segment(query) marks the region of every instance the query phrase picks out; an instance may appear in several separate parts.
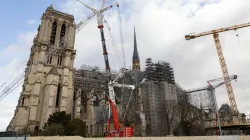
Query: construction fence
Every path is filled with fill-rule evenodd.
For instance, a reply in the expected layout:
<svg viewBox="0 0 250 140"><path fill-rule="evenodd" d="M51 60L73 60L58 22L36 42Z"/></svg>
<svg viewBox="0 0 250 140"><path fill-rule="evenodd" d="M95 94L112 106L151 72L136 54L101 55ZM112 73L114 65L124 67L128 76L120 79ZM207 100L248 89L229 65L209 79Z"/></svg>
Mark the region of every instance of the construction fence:
<svg viewBox="0 0 250 140"><path fill-rule="evenodd" d="M250 140L250 136L198 136L200 137L196 136L198 137L141 137L123 138L109 138L109 140L121 140L119 139L128 140ZM108 138L83 138L78 136L70 137L64 137L55 136L51 137L30 137L30 140L103 140ZM6 140L8 140L7 138Z"/></svg>

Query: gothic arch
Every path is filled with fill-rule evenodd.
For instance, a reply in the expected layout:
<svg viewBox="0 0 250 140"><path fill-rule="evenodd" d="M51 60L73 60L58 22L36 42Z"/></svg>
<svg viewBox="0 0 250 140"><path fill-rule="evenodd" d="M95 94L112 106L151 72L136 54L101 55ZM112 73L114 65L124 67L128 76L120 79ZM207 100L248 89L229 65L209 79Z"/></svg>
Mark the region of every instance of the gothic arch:
<svg viewBox="0 0 250 140"><path fill-rule="evenodd" d="M62 66L63 55L62 54L58 54L58 58L57 63L58 66Z"/></svg>
<svg viewBox="0 0 250 140"><path fill-rule="evenodd" d="M61 90L62 86L61 88L61 83L59 83L57 87L56 101L56 102L55 106L58 107L59 107L60 98Z"/></svg>
<svg viewBox="0 0 250 140"><path fill-rule="evenodd" d="M52 25L51 30L50 43L50 45L54 45L55 43L56 36L57 26L57 21L55 20Z"/></svg>
<svg viewBox="0 0 250 140"><path fill-rule="evenodd" d="M52 62L52 55L49 55L47 59L47 64L51 64Z"/></svg>
<svg viewBox="0 0 250 140"><path fill-rule="evenodd" d="M64 22L63 23L61 27L60 40L60 46L63 47L65 42L65 37L64 39L66 32L66 26Z"/></svg>
<svg viewBox="0 0 250 140"><path fill-rule="evenodd" d="M35 135L38 135L39 131L39 127L37 126L35 126L34 131Z"/></svg>

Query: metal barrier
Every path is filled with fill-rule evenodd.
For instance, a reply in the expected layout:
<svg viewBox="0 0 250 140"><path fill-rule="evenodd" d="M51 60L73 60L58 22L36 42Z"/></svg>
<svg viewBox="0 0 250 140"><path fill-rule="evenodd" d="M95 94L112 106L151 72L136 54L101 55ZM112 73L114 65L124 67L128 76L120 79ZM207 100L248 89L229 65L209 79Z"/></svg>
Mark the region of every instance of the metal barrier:
<svg viewBox="0 0 250 140"><path fill-rule="evenodd" d="M250 136L199 136L195 137L139 137L121 138L109 138L109 140L111 139L114 140L148 140L250 140ZM107 138L83 138L78 136L70 137L66 137L54 136L52 137L30 137L30 140L107 140Z"/></svg>

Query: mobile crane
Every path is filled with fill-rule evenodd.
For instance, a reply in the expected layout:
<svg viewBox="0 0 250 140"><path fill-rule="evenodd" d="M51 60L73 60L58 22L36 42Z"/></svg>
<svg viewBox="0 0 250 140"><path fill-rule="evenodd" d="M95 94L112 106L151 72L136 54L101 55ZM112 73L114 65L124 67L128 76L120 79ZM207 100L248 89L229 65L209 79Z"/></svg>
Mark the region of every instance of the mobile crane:
<svg viewBox="0 0 250 140"><path fill-rule="evenodd" d="M125 72L125 69L122 69L120 73L114 80L109 82L108 87L109 91L109 95L108 96L110 105L109 110L109 116L111 116L111 112L112 110L112 114L114 125L114 131L111 131L110 128L111 117L108 118L108 132L105 133L106 137L128 137L132 135L133 134L127 135L126 134L125 130L126 132L129 128L130 131L133 131L133 128L129 127L125 127L124 130L120 130L119 120L117 111L116 104L115 96L114 87L125 88L131 89L131 91L132 93L135 88L135 86L134 85L130 85L120 84L118 83L119 79L120 79L124 76Z"/></svg>
<svg viewBox="0 0 250 140"><path fill-rule="evenodd" d="M132 93L135 88L135 86L131 85L120 84L119 85L118 80L123 77L125 70L126 69L122 69L120 74L112 81L111 80L110 64L109 63L108 54L106 46L104 33L103 28L104 28L103 21L104 21L103 16L102 14L109 9L116 5L118 8L120 4L116 3L111 5L105 8L104 6L105 2L105 0L102 0L101 9L99 10L92 8L86 4L79 0L76 1L78 1L93 12L90 17L89 20L91 20L96 14L97 16L97 20L98 26L97 26L100 30L104 58L106 69L107 74L108 78L108 87L109 95L106 94L107 98L108 96L109 104L109 109L108 128L108 132L105 133L107 137L114 137L119 136L117 137L121 137L125 136L123 134L124 132L120 130L119 121L118 115L116 107L116 96L114 92L114 87L120 87L125 88L132 89ZM114 123L114 129L115 129L112 133L110 130L111 112L112 109L112 115ZM129 129L125 127L125 131L127 129ZM121 27L120 30L121 32Z"/></svg>

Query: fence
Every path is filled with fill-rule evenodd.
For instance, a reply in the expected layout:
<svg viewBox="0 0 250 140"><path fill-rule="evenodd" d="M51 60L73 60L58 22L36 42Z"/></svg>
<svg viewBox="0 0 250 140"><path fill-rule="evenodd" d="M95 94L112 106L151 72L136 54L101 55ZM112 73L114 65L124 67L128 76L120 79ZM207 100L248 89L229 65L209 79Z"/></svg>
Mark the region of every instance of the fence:
<svg viewBox="0 0 250 140"><path fill-rule="evenodd" d="M250 140L250 136L201 136L199 137L141 137L123 138L109 138L109 140ZM101 139L105 140L108 138L83 138L78 136L70 137L64 137L54 136L52 137L30 137L30 140L103 140ZM8 140L13 140L11 139L5 139Z"/></svg>
<svg viewBox="0 0 250 140"><path fill-rule="evenodd" d="M24 137L0 137L0 140L24 140ZM26 137L26 140L30 140L30 137ZM58 139L54 139L52 140L56 140Z"/></svg>

